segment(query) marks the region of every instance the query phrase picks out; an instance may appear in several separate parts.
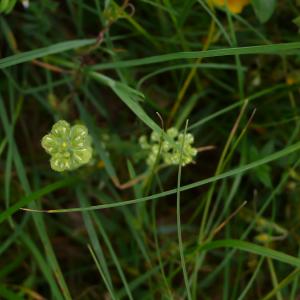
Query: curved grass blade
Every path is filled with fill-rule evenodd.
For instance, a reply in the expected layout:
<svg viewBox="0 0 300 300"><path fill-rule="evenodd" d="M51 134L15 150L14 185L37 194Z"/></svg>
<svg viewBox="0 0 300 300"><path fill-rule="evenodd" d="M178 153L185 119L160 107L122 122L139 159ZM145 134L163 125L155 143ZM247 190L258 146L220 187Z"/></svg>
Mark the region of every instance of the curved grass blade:
<svg viewBox="0 0 300 300"><path fill-rule="evenodd" d="M278 251L268 248L252 243L238 240L229 239L227 240L220 240L209 242L199 247L196 251L206 251L221 248L232 248L259 255L264 257L268 257L281 262L294 266L298 268L300 267L300 259L282 252Z"/></svg>
<svg viewBox="0 0 300 300"><path fill-rule="evenodd" d="M126 68L152 64L161 63L178 60L216 57L225 56L242 55L265 54L282 54L285 52L298 49L300 48L300 42L294 42L292 43L287 43L267 45L255 46L242 47L230 48L226 48L203 51L177 52L143 58L137 59L99 64L92 67L93 70L102 70L118 68Z"/></svg>
<svg viewBox="0 0 300 300"><path fill-rule="evenodd" d="M58 43L53 45L25 52L17 54L7 57L0 59L0 69L2 69L19 64L50 55L59 53L71 50L73 49L90 45L96 42L96 40L94 39L84 39L82 40L76 40Z"/></svg>
<svg viewBox="0 0 300 300"><path fill-rule="evenodd" d="M44 196L54 191L73 184L76 180L76 178L68 178L50 184L32 193L27 196L25 196L16 203L8 208L0 214L0 223L1 223L21 208L27 205L33 201L39 199Z"/></svg>
<svg viewBox="0 0 300 300"><path fill-rule="evenodd" d="M261 159L221 174L180 187L180 192L192 189L217 181L243 173L256 168L262 165L269 163L278 159L286 156L296 151L300 151L300 142L298 142L279 151ZM73 208L69 209L49 210L45 212L52 213L58 213L75 212L93 210L111 208L124 206L143 202L161 198L164 197L175 194L178 190L176 188L167 191L136 199L125 201L113 203L97 205L83 208Z"/></svg>

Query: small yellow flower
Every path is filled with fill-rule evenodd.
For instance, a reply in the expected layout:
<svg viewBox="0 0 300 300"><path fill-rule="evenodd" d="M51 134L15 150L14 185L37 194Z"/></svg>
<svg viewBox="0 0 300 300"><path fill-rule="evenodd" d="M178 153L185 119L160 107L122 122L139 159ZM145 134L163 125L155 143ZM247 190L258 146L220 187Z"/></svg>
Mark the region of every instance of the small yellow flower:
<svg viewBox="0 0 300 300"><path fill-rule="evenodd" d="M287 75L286 79L286 83L289 85L293 85L294 84L299 83L300 79L300 71L298 70L294 70L296 71L293 71Z"/></svg>
<svg viewBox="0 0 300 300"><path fill-rule="evenodd" d="M251 0L213 0L208 0L215 6L219 6L221 7L226 5L227 2L227 6L230 12L238 14L239 13L241 13L245 6L249 4Z"/></svg>

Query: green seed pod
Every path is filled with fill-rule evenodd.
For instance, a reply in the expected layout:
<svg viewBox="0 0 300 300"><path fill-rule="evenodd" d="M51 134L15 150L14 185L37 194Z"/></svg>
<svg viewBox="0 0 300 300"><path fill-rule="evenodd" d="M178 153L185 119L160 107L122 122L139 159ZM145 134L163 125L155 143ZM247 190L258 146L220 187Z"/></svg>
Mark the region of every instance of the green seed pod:
<svg viewBox="0 0 300 300"><path fill-rule="evenodd" d="M197 154L197 149L192 146L194 140L194 136L188 132L184 137L184 134L178 132L176 128L173 127L168 129L166 133L173 142L173 143L166 139L156 132L152 132L148 143L146 136L141 136L139 140L141 148L148 151L148 156L146 160L147 164L151 167L155 162L158 154L166 165L178 165L181 163L182 167L193 162L195 157ZM184 144L182 150L182 156L180 150L182 146L183 140Z"/></svg>
<svg viewBox="0 0 300 300"><path fill-rule="evenodd" d="M41 144L47 153L51 155L50 164L52 169L58 172L69 171L74 170L83 165L88 163L92 156L91 138L88 133L86 126L82 125L75 125L71 127L69 123L63 120L60 120L52 126L51 132L43 137Z"/></svg>
<svg viewBox="0 0 300 300"><path fill-rule="evenodd" d="M139 139L139 143L142 149L149 149L150 147L149 143L148 145L147 137L143 135L143 137L142 135Z"/></svg>
<svg viewBox="0 0 300 300"><path fill-rule="evenodd" d="M169 137L173 139L177 137L178 135L178 130L174 127L172 127L167 130L167 135L169 135Z"/></svg>

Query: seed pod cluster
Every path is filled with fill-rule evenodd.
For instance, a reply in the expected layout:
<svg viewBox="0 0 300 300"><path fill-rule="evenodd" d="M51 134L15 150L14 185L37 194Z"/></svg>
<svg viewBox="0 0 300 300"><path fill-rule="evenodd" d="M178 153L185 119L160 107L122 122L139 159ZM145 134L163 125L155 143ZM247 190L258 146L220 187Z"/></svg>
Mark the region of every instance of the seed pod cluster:
<svg viewBox="0 0 300 300"><path fill-rule="evenodd" d="M194 141L194 137L191 133L187 133L184 137L184 134L178 132L176 128L172 127L167 130L166 133L170 138L167 140L161 137L159 133L153 131L148 142L147 136L141 136L139 140L141 148L148 152L148 156L146 161L149 166L154 164L158 155L160 155L166 165L179 165L181 161L182 166L192 163L197 153L197 149L192 146ZM180 151L183 143L182 156ZM169 141L172 139L173 143Z"/></svg>
<svg viewBox="0 0 300 300"><path fill-rule="evenodd" d="M43 137L41 144L47 153L51 155L50 164L52 169L58 172L69 171L74 170L83 165L88 163L92 156L91 138L85 125L75 125L71 127L69 123L63 120L60 120L52 126L51 132Z"/></svg>

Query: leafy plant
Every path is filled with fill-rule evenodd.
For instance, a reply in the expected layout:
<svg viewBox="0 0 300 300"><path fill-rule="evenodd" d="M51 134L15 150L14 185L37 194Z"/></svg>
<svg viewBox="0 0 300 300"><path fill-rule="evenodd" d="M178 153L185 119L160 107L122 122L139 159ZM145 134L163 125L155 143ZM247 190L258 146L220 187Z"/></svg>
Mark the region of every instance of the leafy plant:
<svg viewBox="0 0 300 300"><path fill-rule="evenodd" d="M104 1L96 0L30 1L30 6L24 9L25 1L0 0L0 73L0 239L0 299L53 299L57 300L114 299L168 299L209 300L296 299L300 292L299 272L300 148L299 72L300 68L299 15L299 1L178 0ZM189 119L183 134L182 126Z"/></svg>

